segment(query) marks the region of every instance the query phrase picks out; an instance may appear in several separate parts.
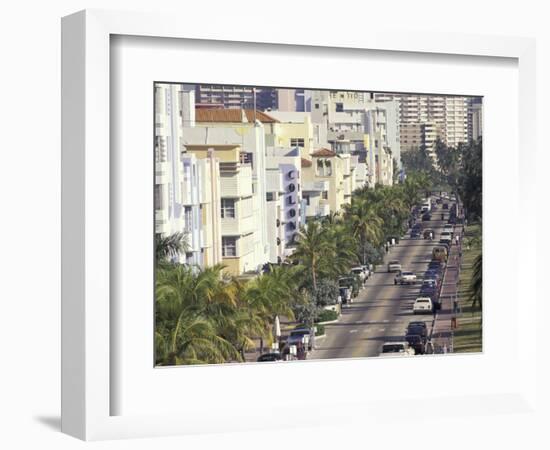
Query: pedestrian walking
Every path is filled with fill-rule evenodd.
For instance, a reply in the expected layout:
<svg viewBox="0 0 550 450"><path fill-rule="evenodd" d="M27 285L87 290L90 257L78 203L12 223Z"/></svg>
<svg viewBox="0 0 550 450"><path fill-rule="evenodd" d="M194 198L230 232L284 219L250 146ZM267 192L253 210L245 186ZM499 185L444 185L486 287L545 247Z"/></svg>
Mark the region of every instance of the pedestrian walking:
<svg viewBox="0 0 550 450"><path fill-rule="evenodd" d="M458 247L459 241L459 237L457 234L455 237L455 242Z"/></svg>

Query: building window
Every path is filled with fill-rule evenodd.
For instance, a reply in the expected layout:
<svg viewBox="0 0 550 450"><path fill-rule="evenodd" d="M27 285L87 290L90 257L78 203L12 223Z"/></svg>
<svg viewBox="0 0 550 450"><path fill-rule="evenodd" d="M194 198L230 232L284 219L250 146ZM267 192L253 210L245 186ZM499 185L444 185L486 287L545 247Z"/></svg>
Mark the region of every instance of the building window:
<svg viewBox="0 0 550 450"><path fill-rule="evenodd" d="M344 111L343 104L344 103L337 103L335 104L336 110L336 112L342 112Z"/></svg>
<svg viewBox="0 0 550 450"><path fill-rule="evenodd" d="M304 138L291 138L290 141L290 146L293 147L304 147Z"/></svg>
<svg viewBox="0 0 550 450"><path fill-rule="evenodd" d="M311 205L310 204L310 199L309 195L305 195L301 198L303 198L303 200L305 200L307 206Z"/></svg>
<svg viewBox="0 0 550 450"><path fill-rule="evenodd" d="M233 257L237 256L236 247L237 242L237 238L235 237L222 237L222 256L225 257Z"/></svg>
<svg viewBox="0 0 550 450"><path fill-rule="evenodd" d="M319 109L319 103L315 103L315 109Z"/></svg>
<svg viewBox="0 0 550 450"><path fill-rule="evenodd" d="M233 199L222 198L221 201L221 218L235 218L235 200Z"/></svg>
<svg viewBox="0 0 550 450"><path fill-rule="evenodd" d="M328 200L328 191L323 191L322 194L322 199Z"/></svg>
<svg viewBox="0 0 550 450"><path fill-rule="evenodd" d="M162 195L161 186L159 185L155 185L154 192L154 204L156 209L161 209L163 208L162 201Z"/></svg>
<svg viewBox="0 0 550 450"><path fill-rule="evenodd" d="M187 206L185 207L184 216L185 228L187 231L191 231L193 226L192 219L192 212L191 207Z"/></svg>
<svg viewBox="0 0 550 450"><path fill-rule="evenodd" d="M274 199L274 193L272 192L267 192L266 195L266 201L273 201Z"/></svg>

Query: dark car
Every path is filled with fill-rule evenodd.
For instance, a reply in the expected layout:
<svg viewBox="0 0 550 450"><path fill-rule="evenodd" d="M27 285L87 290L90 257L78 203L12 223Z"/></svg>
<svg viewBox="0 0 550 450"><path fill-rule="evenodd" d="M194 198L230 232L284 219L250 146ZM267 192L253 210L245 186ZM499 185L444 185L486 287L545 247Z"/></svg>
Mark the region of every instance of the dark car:
<svg viewBox="0 0 550 450"><path fill-rule="evenodd" d="M424 279L435 279L437 280L441 278L442 276L442 271L438 269L428 269L424 274Z"/></svg>
<svg viewBox="0 0 550 450"><path fill-rule="evenodd" d="M424 336L427 336L427 326L426 322L422 321L412 321L408 324L406 334L409 334L410 331L412 335L416 333L412 333L414 329L419 329L424 330L419 333L415 334L420 334Z"/></svg>
<svg viewBox="0 0 550 450"><path fill-rule="evenodd" d="M283 359L281 354L279 353L268 353L260 355L257 359L257 362L271 362L280 361Z"/></svg>
<svg viewBox="0 0 550 450"><path fill-rule="evenodd" d="M449 204L447 203L443 203L442 208L446 210L450 209L449 208Z"/></svg>
<svg viewBox="0 0 550 450"><path fill-rule="evenodd" d="M426 341L428 332L427 331L427 326L425 322L421 321L414 321L409 323L406 330L406 334L416 334L422 336Z"/></svg>
<svg viewBox="0 0 550 450"><path fill-rule="evenodd" d="M425 352L425 341L420 334L406 334L405 339L411 348L413 348L415 352L415 354L424 354Z"/></svg>
<svg viewBox="0 0 550 450"><path fill-rule="evenodd" d="M422 284L421 287L422 288L437 288L437 280L433 279L425 279Z"/></svg>
<svg viewBox="0 0 550 450"><path fill-rule="evenodd" d="M431 219L431 214L427 212L422 215L422 221L430 221Z"/></svg>
<svg viewBox="0 0 550 450"><path fill-rule="evenodd" d="M410 237L413 238L419 238L420 236L420 229L418 228L413 228L412 230L411 228Z"/></svg>

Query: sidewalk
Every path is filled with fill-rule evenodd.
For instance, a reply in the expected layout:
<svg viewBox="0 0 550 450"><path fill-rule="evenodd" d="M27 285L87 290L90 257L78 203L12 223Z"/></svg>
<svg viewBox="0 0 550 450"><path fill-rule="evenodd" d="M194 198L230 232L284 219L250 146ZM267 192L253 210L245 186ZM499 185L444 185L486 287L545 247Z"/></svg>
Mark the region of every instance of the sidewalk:
<svg viewBox="0 0 550 450"><path fill-rule="evenodd" d="M462 244L462 235L463 225L456 225L454 229L455 235L461 236L458 246L453 243L451 246L440 294L441 308L438 312L433 326L431 339L434 347L434 353L447 353L453 351L453 338L452 319L456 317L455 303L458 308L458 302L457 287L460 271L460 252Z"/></svg>

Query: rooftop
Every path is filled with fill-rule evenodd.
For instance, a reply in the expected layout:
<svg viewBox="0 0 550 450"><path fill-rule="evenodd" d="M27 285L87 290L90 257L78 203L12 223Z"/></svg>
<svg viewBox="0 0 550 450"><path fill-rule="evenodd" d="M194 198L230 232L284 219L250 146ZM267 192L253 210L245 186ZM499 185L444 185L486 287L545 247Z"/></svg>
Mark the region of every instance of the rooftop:
<svg viewBox="0 0 550 450"><path fill-rule="evenodd" d="M307 159L303 158L301 160L301 166L304 167L311 167L313 162Z"/></svg>
<svg viewBox="0 0 550 450"><path fill-rule="evenodd" d="M336 153L333 151L326 148L321 148L313 152L311 156L316 157L332 157L336 156Z"/></svg>
<svg viewBox="0 0 550 450"><path fill-rule="evenodd" d="M195 108L195 118L196 122L222 122L231 123L254 122L254 118L263 123L276 123L280 121L261 111L256 110L256 112L252 109L242 109L202 108Z"/></svg>

